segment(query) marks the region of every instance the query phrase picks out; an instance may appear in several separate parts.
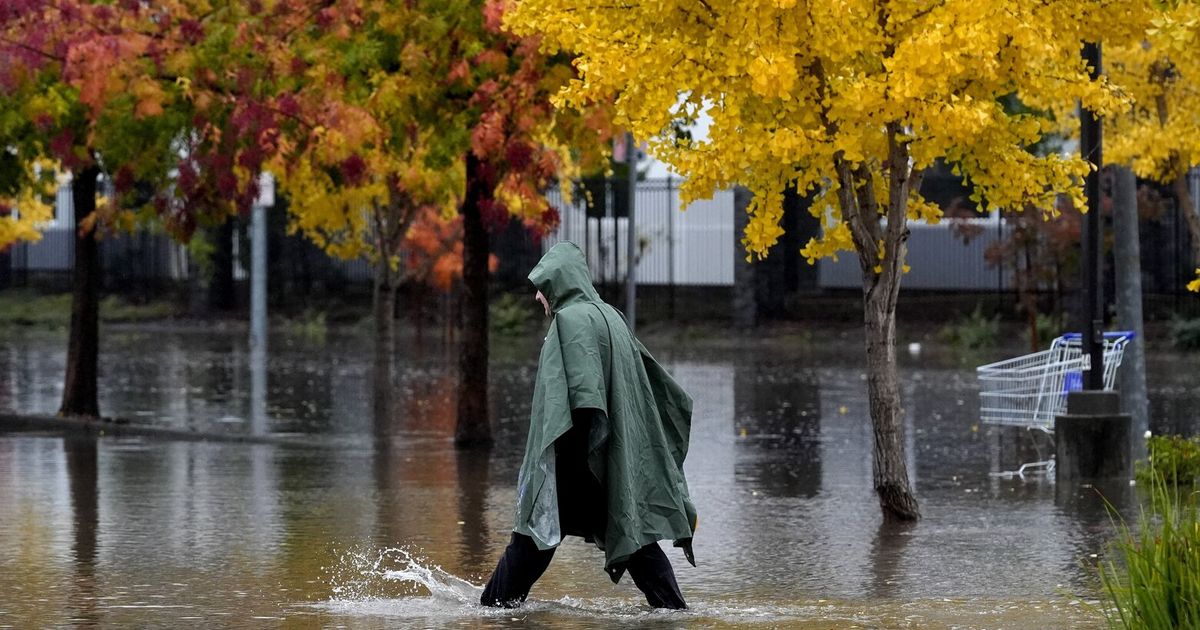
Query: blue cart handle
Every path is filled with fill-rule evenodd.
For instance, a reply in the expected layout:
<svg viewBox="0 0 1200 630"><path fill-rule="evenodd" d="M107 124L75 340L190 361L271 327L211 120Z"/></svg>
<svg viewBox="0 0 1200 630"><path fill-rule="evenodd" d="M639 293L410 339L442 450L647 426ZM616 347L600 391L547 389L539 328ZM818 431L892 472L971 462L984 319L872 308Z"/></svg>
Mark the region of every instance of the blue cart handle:
<svg viewBox="0 0 1200 630"><path fill-rule="evenodd" d="M1137 336L1134 331L1111 331L1103 333L1103 338L1107 340L1113 340L1121 338L1133 339ZM1081 333L1073 332L1073 333L1064 333L1061 337L1067 340L1078 340L1082 337Z"/></svg>

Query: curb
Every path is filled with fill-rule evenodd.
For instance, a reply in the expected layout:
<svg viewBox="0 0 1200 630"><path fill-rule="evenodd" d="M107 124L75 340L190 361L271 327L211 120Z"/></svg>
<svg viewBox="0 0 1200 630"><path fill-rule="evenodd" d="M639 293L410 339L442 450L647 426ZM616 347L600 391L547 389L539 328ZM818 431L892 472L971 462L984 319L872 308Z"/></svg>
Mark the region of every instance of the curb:
<svg viewBox="0 0 1200 630"><path fill-rule="evenodd" d="M25 415L0 413L0 433L48 432L74 436L101 437L143 437L161 440L283 445L305 447L317 447L313 442L296 438L270 435L251 435L220 433L162 427L133 423L122 419L104 418L92 419L80 417L64 417L44 415Z"/></svg>

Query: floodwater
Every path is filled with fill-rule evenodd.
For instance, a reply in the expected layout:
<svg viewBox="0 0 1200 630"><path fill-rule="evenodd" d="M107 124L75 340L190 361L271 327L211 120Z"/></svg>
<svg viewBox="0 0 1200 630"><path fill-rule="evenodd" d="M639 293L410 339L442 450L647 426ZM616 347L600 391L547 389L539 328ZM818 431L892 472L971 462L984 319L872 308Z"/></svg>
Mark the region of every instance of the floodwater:
<svg viewBox="0 0 1200 630"><path fill-rule="evenodd" d="M121 329L107 332L102 345L102 408L110 415L210 432L255 432L283 436L287 444L243 444L102 438L94 440L30 433L0 433L0 627L274 627L1029 628L1101 628L1094 569L1113 530L1097 488L1060 487L1047 478L1004 478L991 475L1040 458L1047 442L1024 432L979 426L973 365L1020 352L1017 348L964 357L933 349L901 359L909 465L925 518L912 526L883 523L871 489L871 441L860 345L854 331L820 331L795 342L732 344L727 348L649 336L646 342L695 399L696 413L686 471L700 517L694 569L667 546L690 611L652 612L628 578L613 586L602 570L602 554L575 538L565 543L522 610L480 609L476 598L508 538L536 360L536 342L503 345L494 352L491 393L498 446L491 453L455 452L450 442L454 419L454 354L441 344L405 341L390 415L372 418L370 346L363 338L272 338L264 411L254 409L244 337L236 333ZM60 335L0 337L0 411L52 413L57 406L65 346ZM1195 430L1197 358L1160 357L1150 366L1155 430ZM1132 490L1128 486L1101 489L1117 506L1130 505Z"/></svg>

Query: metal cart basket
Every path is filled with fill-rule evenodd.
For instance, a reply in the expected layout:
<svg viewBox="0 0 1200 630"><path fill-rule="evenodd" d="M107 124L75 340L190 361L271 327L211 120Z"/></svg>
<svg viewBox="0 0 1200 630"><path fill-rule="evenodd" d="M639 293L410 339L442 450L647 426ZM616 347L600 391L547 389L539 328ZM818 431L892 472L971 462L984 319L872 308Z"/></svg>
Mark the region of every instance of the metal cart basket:
<svg viewBox="0 0 1200 630"><path fill-rule="evenodd" d="M990 424L1020 426L1052 432L1054 418L1065 411L1067 392L1082 389L1082 373L1090 368L1090 356L1082 351L1080 333L1067 333L1055 339L1050 349L978 367L977 372L980 388L980 417L982 422ZM1104 367L1103 384L1106 391L1114 388L1117 369L1122 360L1125 347L1135 334L1130 331L1104 332Z"/></svg>

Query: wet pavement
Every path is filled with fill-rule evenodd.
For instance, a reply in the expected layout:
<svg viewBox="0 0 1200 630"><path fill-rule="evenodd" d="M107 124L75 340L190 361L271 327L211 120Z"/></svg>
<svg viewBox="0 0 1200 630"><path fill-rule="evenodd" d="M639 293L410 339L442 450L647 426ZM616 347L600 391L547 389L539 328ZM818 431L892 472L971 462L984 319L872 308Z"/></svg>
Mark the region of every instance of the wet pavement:
<svg viewBox="0 0 1200 630"><path fill-rule="evenodd" d="M1091 566L1103 553L1112 528L1097 489L1059 487L1047 479L1005 479L989 475L1037 458L1046 441L1018 430L979 426L973 365L1020 353L1012 348L967 357L934 348L901 359L909 465L925 518L915 525L884 524L871 489L871 441L860 346L853 332L825 331L796 342L725 347L648 337L647 344L695 399L696 414L686 470L700 519L695 545L699 568L689 567L678 550L667 548L691 611L650 612L629 580L613 586L602 570L602 554L577 539L565 543L523 610L487 611L473 603L508 538L536 360L535 343L504 344L494 352L491 393L498 446L490 453L456 452L450 443L455 413L454 353L440 343L403 343L392 414L373 419L369 342L355 337L272 338L265 411L253 410L245 339L238 334L117 330L102 341L102 408L109 414L151 423L209 431L304 436L305 446L170 442L147 439L75 439L27 433L0 436L0 627L197 626L292 627L508 627L1099 628L1098 585ZM66 347L60 336L34 334L0 338L0 411L54 413ZM1158 355L1150 366L1155 431L1195 432L1200 399L1191 381L1200 358ZM1130 487L1101 488L1118 507L1133 503Z"/></svg>

